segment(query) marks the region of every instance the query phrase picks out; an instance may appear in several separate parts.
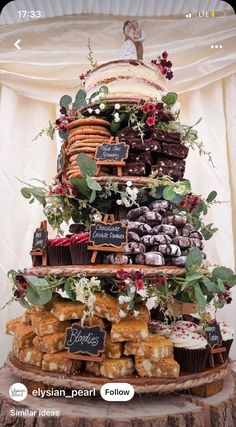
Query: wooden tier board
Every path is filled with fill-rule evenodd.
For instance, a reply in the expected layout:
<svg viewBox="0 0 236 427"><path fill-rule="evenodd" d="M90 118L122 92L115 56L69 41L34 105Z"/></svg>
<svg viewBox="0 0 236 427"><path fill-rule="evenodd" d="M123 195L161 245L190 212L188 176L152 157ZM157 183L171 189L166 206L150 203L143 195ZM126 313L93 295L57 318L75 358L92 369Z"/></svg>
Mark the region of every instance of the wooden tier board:
<svg viewBox="0 0 236 427"><path fill-rule="evenodd" d="M31 381L34 385L34 386L42 384L52 387L61 387L71 389L82 389L95 388L95 390L99 391L102 385L108 383L112 383L127 382L133 386L136 393L144 394L147 393L170 393L182 390L187 390L215 382L223 379L230 371L230 363L225 363L214 368L205 370L199 373L182 373L177 379L149 378L142 378L134 375L113 379L115 380L103 377L97 377L87 374L82 375L72 374L73 375L50 372L43 371L39 368L20 362L11 354L9 354L6 364L16 376L23 380Z"/></svg>

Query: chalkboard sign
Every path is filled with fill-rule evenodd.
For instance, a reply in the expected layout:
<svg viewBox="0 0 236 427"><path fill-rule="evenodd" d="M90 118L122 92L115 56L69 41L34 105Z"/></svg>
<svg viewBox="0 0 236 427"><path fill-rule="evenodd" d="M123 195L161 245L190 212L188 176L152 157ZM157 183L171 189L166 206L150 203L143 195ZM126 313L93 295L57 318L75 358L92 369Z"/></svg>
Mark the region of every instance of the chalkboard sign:
<svg viewBox="0 0 236 427"><path fill-rule="evenodd" d="M48 234L47 230L46 230L42 228L37 228L34 234L33 241L32 249L35 250L43 250L47 246L47 242Z"/></svg>
<svg viewBox="0 0 236 427"><path fill-rule="evenodd" d="M98 161L111 162L118 162L122 161L128 157L129 147L127 144L122 142L123 143L112 144L104 143L100 145L97 147L95 155L95 159Z"/></svg>
<svg viewBox="0 0 236 427"><path fill-rule="evenodd" d="M98 222L90 227L90 236L89 240L96 246L109 246L120 247L127 242L127 227L123 225L123 224L119 222L109 223L102 222Z"/></svg>
<svg viewBox="0 0 236 427"><path fill-rule="evenodd" d="M74 324L66 330L65 347L68 349L69 353L84 353L93 356L99 356L100 352L104 351L105 343L106 332L97 326L91 327L83 327L78 324Z"/></svg>
<svg viewBox="0 0 236 427"><path fill-rule="evenodd" d="M214 323L208 323L206 327L205 328L206 338L208 342L208 343L211 347L220 346L222 345L222 338L219 325L220 324Z"/></svg>
<svg viewBox="0 0 236 427"><path fill-rule="evenodd" d="M63 172L64 164L64 155L62 151L62 149L57 158L57 176L61 174Z"/></svg>

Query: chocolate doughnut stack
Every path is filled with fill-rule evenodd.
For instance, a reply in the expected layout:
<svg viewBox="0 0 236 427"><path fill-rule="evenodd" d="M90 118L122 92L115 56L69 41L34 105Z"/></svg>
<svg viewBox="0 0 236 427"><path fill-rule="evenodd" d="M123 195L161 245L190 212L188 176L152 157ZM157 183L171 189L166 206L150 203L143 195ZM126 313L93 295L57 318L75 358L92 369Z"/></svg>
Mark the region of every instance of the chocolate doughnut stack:
<svg viewBox="0 0 236 427"><path fill-rule="evenodd" d="M130 127L126 127L117 132L116 135L121 141L125 141L130 146L129 154L123 174L137 176L148 176L152 172L156 172L158 176L168 175L175 181L183 179L185 168L185 158L187 157L189 149L180 142L180 134L177 132L169 132L156 128L150 131L149 135L142 140L137 131Z"/></svg>
<svg viewBox="0 0 236 427"><path fill-rule="evenodd" d="M133 263L137 264L161 266L164 265L173 265L181 267L185 266L188 253L194 247L198 247L201 251L203 248L203 235L198 231L181 215L173 214L170 202L163 200L157 200L148 206L144 206L130 210L127 215L128 221L128 242L124 247L125 254L122 255L122 263L125 264ZM110 254L105 258L104 262L116 264L120 263L114 254Z"/></svg>
<svg viewBox="0 0 236 427"><path fill-rule="evenodd" d="M75 176L80 176L79 168L77 162L77 157L79 153L83 152L88 156L93 158L95 154L97 148L100 144L109 142L111 135L109 128L110 127L110 123L102 119L90 118L81 119L75 120L69 124L68 128L69 134L65 153L68 160L68 169L66 175L68 179Z"/></svg>

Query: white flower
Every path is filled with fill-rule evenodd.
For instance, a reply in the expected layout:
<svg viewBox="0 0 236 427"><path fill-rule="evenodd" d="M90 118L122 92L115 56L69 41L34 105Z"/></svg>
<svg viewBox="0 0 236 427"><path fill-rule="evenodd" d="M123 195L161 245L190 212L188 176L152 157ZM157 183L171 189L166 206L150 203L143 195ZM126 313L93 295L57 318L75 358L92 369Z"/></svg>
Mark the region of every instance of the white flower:
<svg viewBox="0 0 236 427"><path fill-rule="evenodd" d="M96 223L96 221L101 221L102 217L102 215L98 213L96 213L93 215L93 219Z"/></svg>
<svg viewBox="0 0 236 427"><path fill-rule="evenodd" d="M95 113L98 114L100 114L100 109L96 108L98 109L95 109Z"/></svg>
<svg viewBox="0 0 236 427"><path fill-rule="evenodd" d="M86 286L88 284L89 280L88 278L83 277L79 280L78 285L81 286Z"/></svg>
<svg viewBox="0 0 236 427"><path fill-rule="evenodd" d="M128 285L129 285L133 282L132 281L129 277L128 279L125 279L124 283Z"/></svg>
<svg viewBox="0 0 236 427"><path fill-rule="evenodd" d="M95 100L95 102L100 100L100 95L96 95L94 98Z"/></svg>
<svg viewBox="0 0 236 427"><path fill-rule="evenodd" d="M87 110L90 115L93 111L93 109L92 108L88 108L88 110Z"/></svg>
<svg viewBox="0 0 236 427"><path fill-rule="evenodd" d="M130 181L127 181L126 185L127 187L131 187L133 185L132 181L128 180Z"/></svg>
<svg viewBox="0 0 236 427"><path fill-rule="evenodd" d="M95 103L96 102L96 98L95 97L91 99L91 103Z"/></svg>
<svg viewBox="0 0 236 427"><path fill-rule="evenodd" d="M119 199L116 201L117 205L122 205L122 200Z"/></svg>
<svg viewBox="0 0 236 427"><path fill-rule="evenodd" d="M100 287L100 283L101 283L99 279L96 278L98 277L92 276L90 280L90 285L96 287Z"/></svg>
<svg viewBox="0 0 236 427"><path fill-rule="evenodd" d="M114 121L117 123L120 122L120 117L115 117Z"/></svg>
<svg viewBox="0 0 236 427"><path fill-rule="evenodd" d="M141 290L137 290L137 293L143 298L149 297L148 296L146 289L139 289Z"/></svg>
<svg viewBox="0 0 236 427"><path fill-rule="evenodd" d="M126 317L126 312L122 311L124 310L119 310L119 317L123 318Z"/></svg>
<svg viewBox="0 0 236 427"><path fill-rule="evenodd" d="M131 298L127 296L121 295L118 297L119 304L129 303L127 302L129 302Z"/></svg>
<svg viewBox="0 0 236 427"><path fill-rule="evenodd" d="M102 91L99 96L101 100L102 99L106 96L105 95Z"/></svg>
<svg viewBox="0 0 236 427"><path fill-rule="evenodd" d="M114 107L117 111L118 110L120 109L120 104L118 103L116 103Z"/></svg>
<svg viewBox="0 0 236 427"><path fill-rule="evenodd" d="M119 113L117 111L115 114L114 112L114 117L119 117Z"/></svg>
<svg viewBox="0 0 236 427"><path fill-rule="evenodd" d="M102 103L99 105L100 109L100 110L104 110L105 109L105 105L106 104Z"/></svg>
<svg viewBox="0 0 236 427"><path fill-rule="evenodd" d="M130 291L131 293L135 293L136 289L134 285L133 285L131 286L130 287Z"/></svg>
<svg viewBox="0 0 236 427"><path fill-rule="evenodd" d="M150 297L146 302L146 307L147 307L149 311L156 306L157 301L156 297Z"/></svg>

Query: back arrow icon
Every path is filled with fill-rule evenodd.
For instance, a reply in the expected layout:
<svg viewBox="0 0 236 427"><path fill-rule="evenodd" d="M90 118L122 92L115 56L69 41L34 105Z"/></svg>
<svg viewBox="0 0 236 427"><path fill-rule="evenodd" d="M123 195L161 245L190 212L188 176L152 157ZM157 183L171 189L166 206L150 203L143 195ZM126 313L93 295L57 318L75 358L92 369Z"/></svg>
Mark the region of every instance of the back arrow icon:
<svg viewBox="0 0 236 427"><path fill-rule="evenodd" d="M19 44L21 41L21 39L18 39L14 44L15 47L19 50L21 50L21 46L20 48Z"/></svg>

